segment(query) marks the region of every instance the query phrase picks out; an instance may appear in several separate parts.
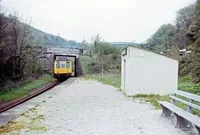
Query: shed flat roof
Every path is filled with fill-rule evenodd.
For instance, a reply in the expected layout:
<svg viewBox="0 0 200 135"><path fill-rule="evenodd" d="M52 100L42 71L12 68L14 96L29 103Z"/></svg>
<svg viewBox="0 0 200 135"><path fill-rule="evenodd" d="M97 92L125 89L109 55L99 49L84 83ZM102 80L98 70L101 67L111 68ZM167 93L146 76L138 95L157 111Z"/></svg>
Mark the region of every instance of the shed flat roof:
<svg viewBox="0 0 200 135"><path fill-rule="evenodd" d="M132 45L128 45L122 49L122 51L126 48L131 47L145 51L149 52L160 55L166 57L167 57L174 60L178 61L178 60L172 57L162 54L160 54L160 53L149 50L141 48L137 46Z"/></svg>

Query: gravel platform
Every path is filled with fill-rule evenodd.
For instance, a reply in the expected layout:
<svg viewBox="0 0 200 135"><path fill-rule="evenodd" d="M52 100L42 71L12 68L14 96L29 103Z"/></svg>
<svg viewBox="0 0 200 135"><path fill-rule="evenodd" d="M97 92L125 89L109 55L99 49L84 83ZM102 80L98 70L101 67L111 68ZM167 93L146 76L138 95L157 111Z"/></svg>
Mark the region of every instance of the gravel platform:
<svg viewBox="0 0 200 135"><path fill-rule="evenodd" d="M96 81L90 80L79 79L75 79L73 83L67 86L65 82L56 88L61 90L56 94L50 98L36 106L35 108L17 118L15 123L23 121L24 125L20 130L16 131L10 131L6 134L40 135L196 135L196 132L186 131L182 131L176 128L174 128L175 124L174 119L168 119L161 117L161 110L156 110L148 103L143 103L139 100L134 100L131 98L127 98L124 94L113 87L108 85L105 85Z"/></svg>

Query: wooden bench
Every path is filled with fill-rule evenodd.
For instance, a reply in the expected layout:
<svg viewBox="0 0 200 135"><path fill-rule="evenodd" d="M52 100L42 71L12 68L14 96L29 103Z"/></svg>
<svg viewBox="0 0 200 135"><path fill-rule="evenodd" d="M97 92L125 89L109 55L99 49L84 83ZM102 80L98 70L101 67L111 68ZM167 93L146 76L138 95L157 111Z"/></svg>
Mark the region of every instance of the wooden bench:
<svg viewBox="0 0 200 135"><path fill-rule="evenodd" d="M187 129L191 128L196 127L197 130L199 135L200 135L200 117L193 115L192 112L193 109L198 109L196 110L200 111L200 106L196 103L200 103L200 96L193 94L185 92L178 90L174 93L175 94L170 95L171 101L171 103L164 101L159 101L160 106L161 104L162 110L162 115L160 116L171 117L175 115L177 119L177 122L175 127L186 129ZM185 104L187 106L187 110L184 110L176 106L177 101L178 102Z"/></svg>

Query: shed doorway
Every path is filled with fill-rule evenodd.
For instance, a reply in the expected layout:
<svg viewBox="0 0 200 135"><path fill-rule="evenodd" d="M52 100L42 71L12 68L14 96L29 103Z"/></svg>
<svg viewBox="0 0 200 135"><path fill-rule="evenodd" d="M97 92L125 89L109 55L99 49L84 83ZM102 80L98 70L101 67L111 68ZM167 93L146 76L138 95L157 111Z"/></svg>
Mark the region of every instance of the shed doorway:
<svg viewBox="0 0 200 135"><path fill-rule="evenodd" d="M126 60L124 58L124 72L123 70L124 74L124 83L123 81L124 87L123 85L124 89L123 87L124 92L126 89L125 90L126 82Z"/></svg>

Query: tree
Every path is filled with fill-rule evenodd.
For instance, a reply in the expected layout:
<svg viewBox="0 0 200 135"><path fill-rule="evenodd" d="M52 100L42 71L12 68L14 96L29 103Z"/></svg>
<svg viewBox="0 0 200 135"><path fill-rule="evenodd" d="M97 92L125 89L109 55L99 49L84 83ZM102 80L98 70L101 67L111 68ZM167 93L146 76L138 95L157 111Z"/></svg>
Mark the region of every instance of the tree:
<svg viewBox="0 0 200 135"><path fill-rule="evenodd" d="M8 23L7 19L3 13L0 13L0 45L5 45L5 39L7 35L7 33L6 29L8 25Z"/></svg>
<svg viewBox="0 0 200 135"><path fill-rule="evenodd" d="M191 38L193 41L197 40L199 38L200 30L200 0L197 0L196 6L195 9L195 16L193 20L192 19L192 23L189 27L188 33L187 33Z"/></svg>
<svg viewBox="0 0 200 135"><path fill-rule="evenodd" d="M3 77L5 74L4 69L5 71L5 67L4 62L5 57L3 49L5 46L5 44L6 38L8 34L6 29L8 25L8 22L4 14L1 9L1 5L0 7L0 71L1 75L0 73L0 78L4 78Z"/></svg>
<svg viewBox="0 0 200 135"><path fill-rule="evenodd" d="M191 38L187 35L187 30L188 32L189 27L192 23L192 21L195 15L195 5L197 4L192 4L188 6L182 9L181 9L177 12L176 23L176 30L173 41L173 45L177 46L178 49L183 49L187 48L188 45L192 43L192 42Z"/></svg>
<svg viewBox="0 0 200 135"><path fill-rule="evenodd" d="M78 47L84 50L89 51L90 51L91 47L89 45L86 41L87 40L83 40L80 44L80 47Z"/></svg>
<svg viewBox="0 0 200 135"><path fill-rule="evenodd" d="M93 41L93 45L94 55L93 55L89 64L89 71L91 71L93 73L101 73L102 77L103 77L105 72L112 72L114 70L120 69L121 60L120 57L120 48L115 47L108 43L101 40L99 33L98 35L92 38L94 42Z"/></svg>
<svg viewBox="0 0 200 135"><path fill-rule="evenodd" d="M192 19L192 23L189 27L188 34L193 42L189 45L190 50L192 50L192 54L190 55L188 59L189 59L188 61L194 65L192 66L190 74L194 77L195 81L196 82L200 82L200 0L197 0L195 11L195 16L193 20ZM187 64L186 66L188 67Z"/></svg>
<svg viewBox="0 0 200 135"><path fill-rule="evenodd" d="M32 41L30 34L29 35L30 29L30 24L25 24L21 22L17 14L13 14L15 15L10 15L8 19L9 20L9 24L7 29L9 34L9 35L6 40L7 44L7 49L8 47L9 53L7 54L10 58L14 58L11 61L13 62L8 65L10 65L12 70L11 71L10 73L13 78L20 79L18 78L23 78L24 76L26 65L28 64L29 60L30 54L33 54Z"/></svg>
<svg viewBox="0 0 200 135"><path fill-rule="evenodd" d="M191 75L193 76L195 82L200 82L200 0L197 0L197 3L187 6L177 12L176 23L176 25L174 26L170 24L166 24L160 27L156 32L148 41L148 47L153 50L158 52L162 51L169 50L169 55L174 56L172 57L177 58L180 60L179 65L179 74L180 76ZM179 50L182 49L188 49L192 51L192 53L185 55L187 56L181 57L179 55Z"/></svg>
<svg viewBox="0 0 200 135"><path fill-rule="evenodd" d="M100 45L101 39L100 34L96 34L98 35L92 37L93 45L94 45L94 49L92 50L94 50L94 54L97 54L97 56L99 52L98 51L98 46Z"/></svg>
<svg viewBox="0 0 200 135"><path fill-rule="evenodd" d="M179 54L179 51L180 49L184 49L188 50L188 45L192 43L192 41L188 35L187 36L187 32L189 28L189 27L192 23L192 21L195 15L195 4L191 4L191 5L185 7L181 9L177 12L176 23L175 28L176 26L175 31L174 36L173 36L171 44L172 44L172 48L169 53L170 55L171 56L179 60L181 60L181 58Z"/></svg>
<svg viewBox="0 0 200 135"><path fill-rule="evenodd" d="M164 50L171 49L172 47L172 39L175 33L175 26L174 26L170 24L167 24L163 25L157 30L155 34L153 34L153 36L147 40L148 48L157 52L166 51Z"/></svg>

